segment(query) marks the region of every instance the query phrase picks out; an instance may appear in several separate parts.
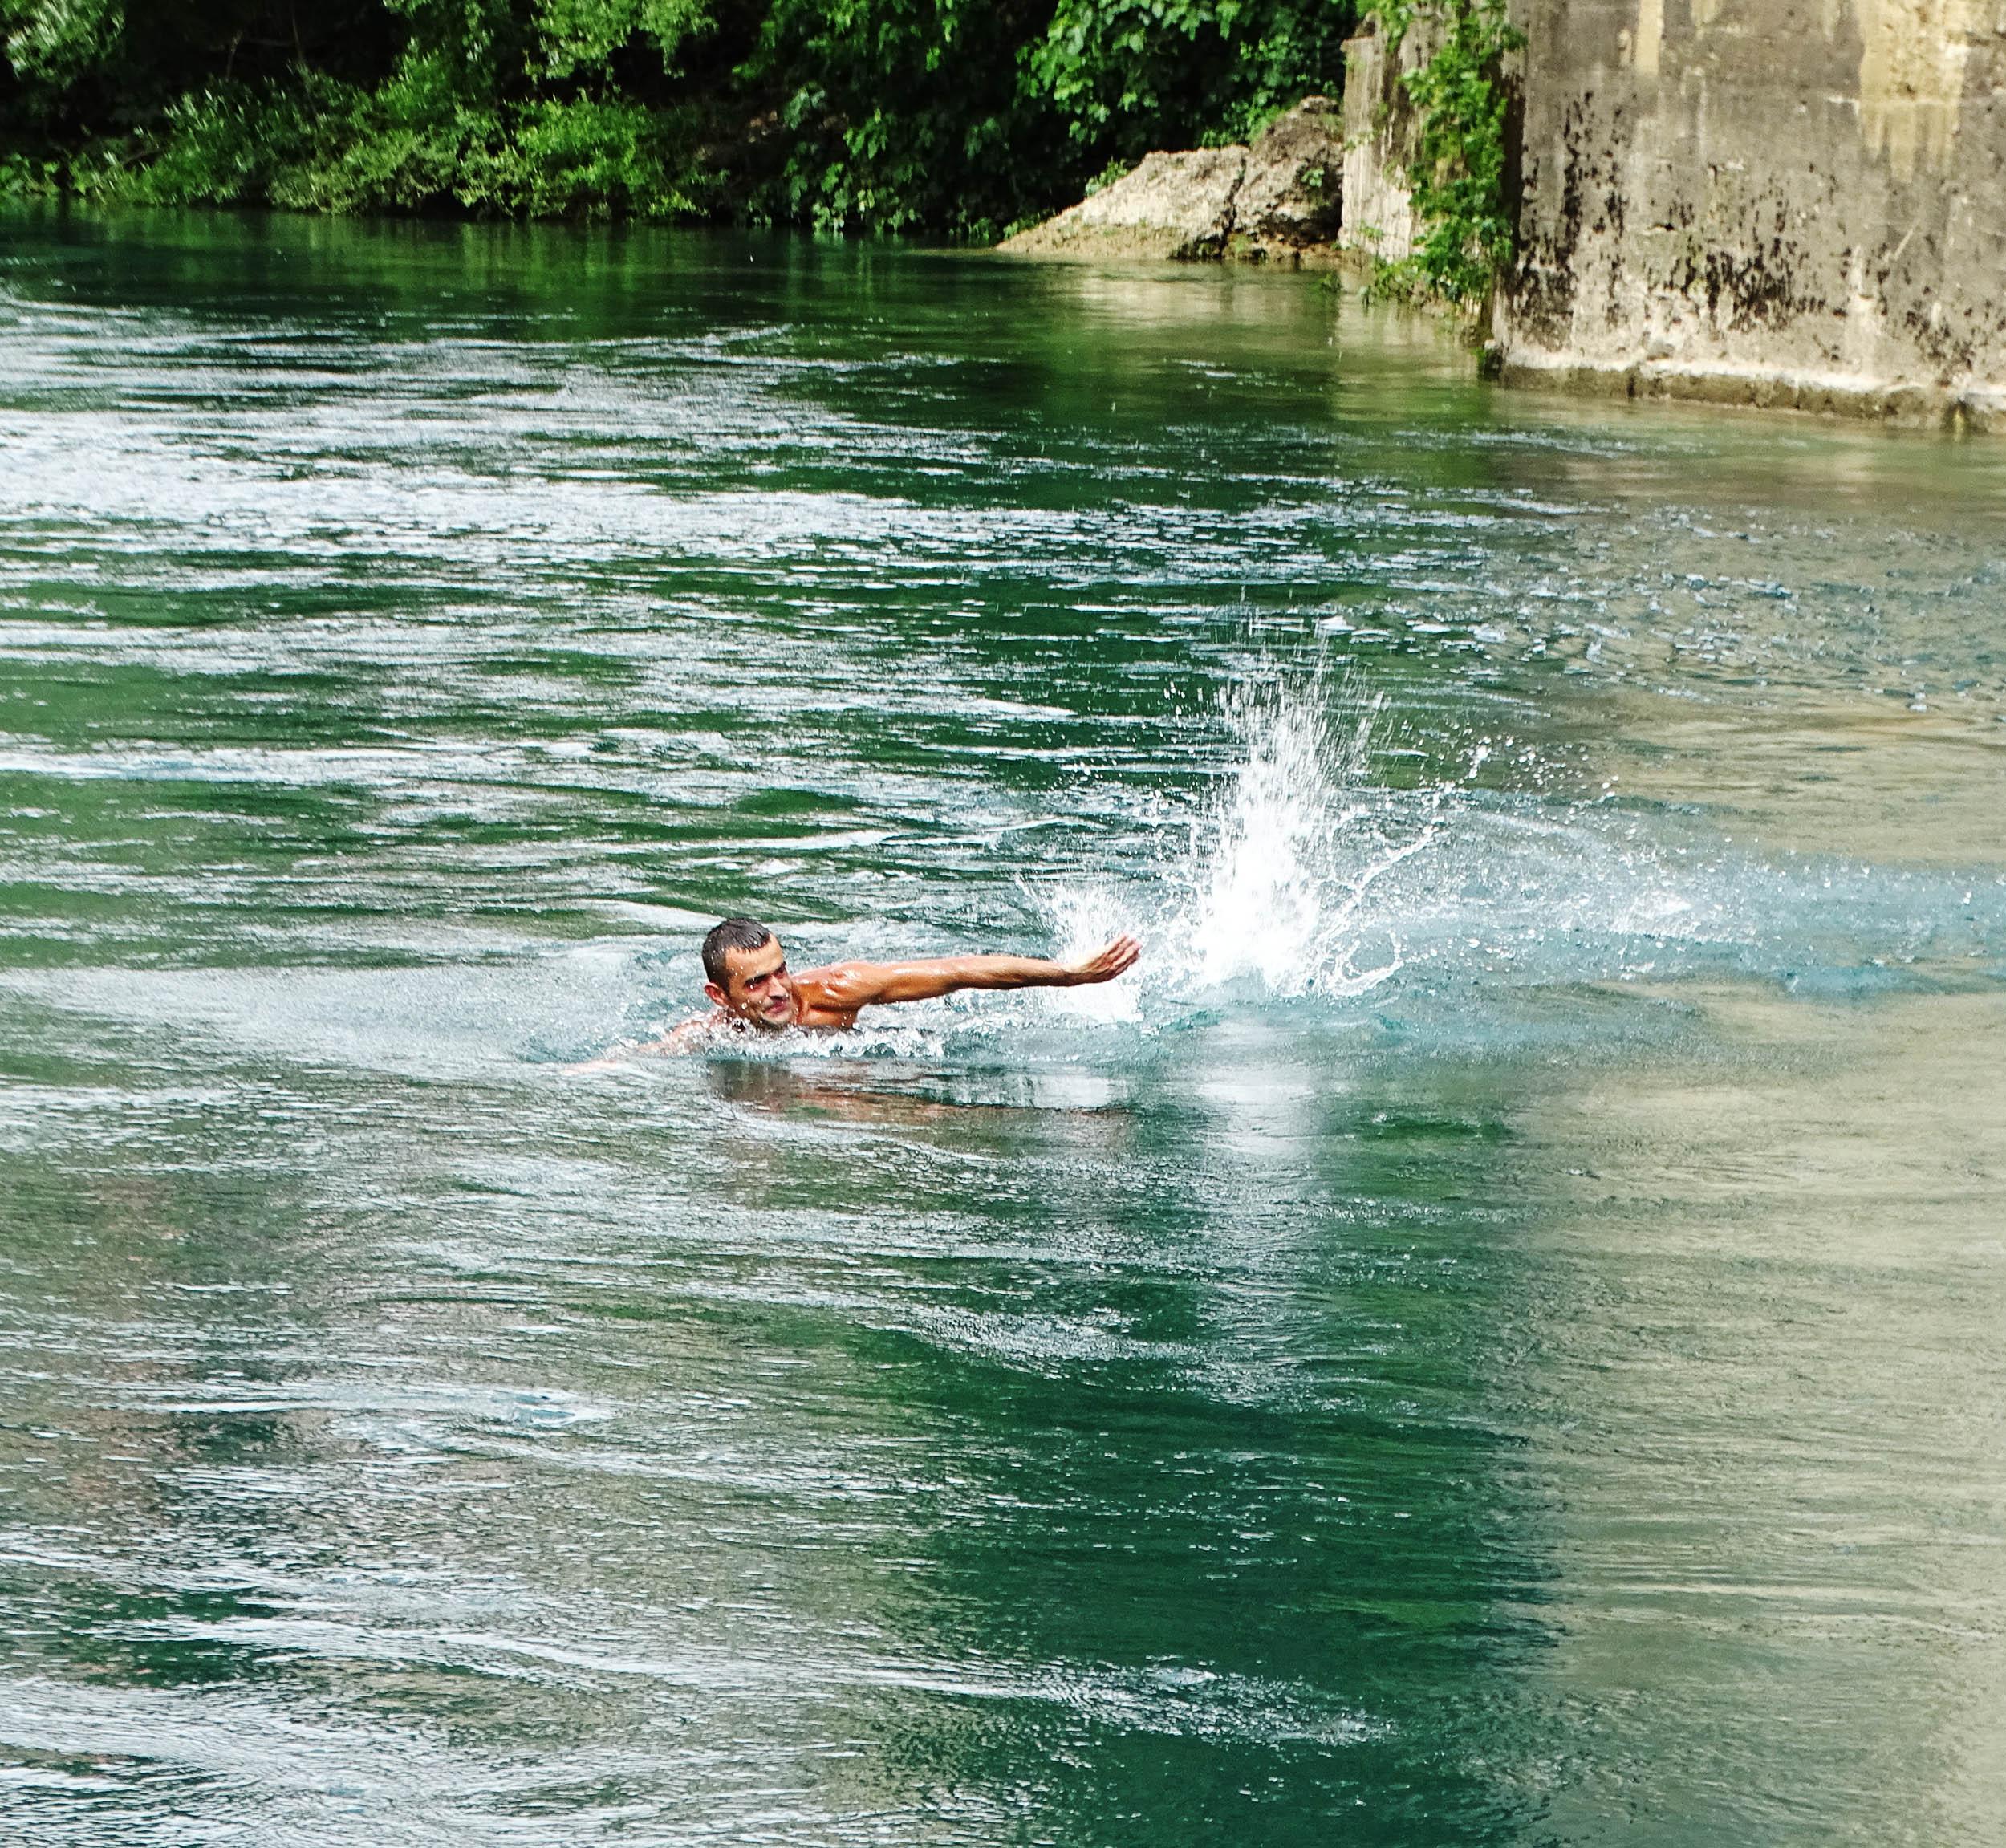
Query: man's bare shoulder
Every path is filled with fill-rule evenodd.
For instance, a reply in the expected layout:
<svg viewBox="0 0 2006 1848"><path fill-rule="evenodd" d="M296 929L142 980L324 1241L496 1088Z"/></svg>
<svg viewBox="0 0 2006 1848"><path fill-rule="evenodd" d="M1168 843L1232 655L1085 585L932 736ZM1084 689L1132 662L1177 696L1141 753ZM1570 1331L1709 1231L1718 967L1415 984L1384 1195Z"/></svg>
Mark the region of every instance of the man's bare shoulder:
<svg viewBox="0 0 2006 1848"><path fill-rule="evenodd" d="M739 1030L737 1024L721 1009L714 1009L710 1013L690 1017L654 1044L655 1049L667 1053L684 1053L697 1050Z"/></svg>
<svg viewBox="0 0 2006 1848"><path fill-rule="evenodd" d="M854 958L804 971L794 978L802 1008L802 1026L820 1027L845 1026L852 1024L858 1009L873 998L882 981L883 965Z"/></svg>

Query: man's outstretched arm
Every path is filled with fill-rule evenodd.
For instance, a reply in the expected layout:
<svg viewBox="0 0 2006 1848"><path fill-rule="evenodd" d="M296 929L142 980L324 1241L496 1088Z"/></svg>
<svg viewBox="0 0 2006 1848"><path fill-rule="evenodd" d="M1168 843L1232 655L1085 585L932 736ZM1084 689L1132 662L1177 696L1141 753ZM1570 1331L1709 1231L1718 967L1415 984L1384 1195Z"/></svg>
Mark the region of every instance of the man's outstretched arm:
<svg viewBox="0 0 2006 1848"><path fill-rule="evenodd" d="M806 972L798 978L805 998L833 1012L851 1013L867 1005L932 999L964 989L1002 989L1090 985L1113 980L1133 965L1141 952L1139 941L1123 934L1089 957L1066 963L1015 956L978 955L891 964L849 962Z"/></svg>

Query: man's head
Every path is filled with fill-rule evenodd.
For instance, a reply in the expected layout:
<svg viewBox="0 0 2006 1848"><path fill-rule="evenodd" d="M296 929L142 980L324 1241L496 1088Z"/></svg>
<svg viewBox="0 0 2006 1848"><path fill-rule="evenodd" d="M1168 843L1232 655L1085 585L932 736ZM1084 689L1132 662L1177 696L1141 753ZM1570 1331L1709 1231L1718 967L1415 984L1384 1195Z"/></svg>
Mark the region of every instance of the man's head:
<svg viewBox="0 0 2006 1848"><path fill-rule="evenodd" d="M719 923L705 936L701 954L707 979L705 992L712 1002L736 1017L761 1027L779 1029L796 1024L800 1013L799 995L778 940L765 926L745 918L731 918Z"/></svg>

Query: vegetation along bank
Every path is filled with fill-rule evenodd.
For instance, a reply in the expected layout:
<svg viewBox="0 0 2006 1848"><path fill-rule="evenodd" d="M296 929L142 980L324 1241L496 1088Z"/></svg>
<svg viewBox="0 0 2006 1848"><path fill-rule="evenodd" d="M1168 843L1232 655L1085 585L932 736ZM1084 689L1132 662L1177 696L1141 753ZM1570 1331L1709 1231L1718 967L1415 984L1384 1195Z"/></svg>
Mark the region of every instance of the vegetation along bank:
<svg viewBox="0 0 2006 1848"><path fill-rule="evenodd" d="M1353 0L0 0L0 193L173 204L263 204L299 209L711 220L988 241L1080 199L1095 177L1158 148L1234 144L1307 93L1340 90L1343 42L1358 22Z"/></svg>
<svg viewBox="0 0 2006 1848"><path fill-rule="evenodd" d="M1891 5L1804 13L1800 0L1733 0L1672 12L1651 0L0 0L0 195L360 211L705 220L993 242L1036 225L1025 252L1355 259L1382 290L1460 303L1504 380L1792 407L2006 430L2006 38L1987 10Z"/></svg>

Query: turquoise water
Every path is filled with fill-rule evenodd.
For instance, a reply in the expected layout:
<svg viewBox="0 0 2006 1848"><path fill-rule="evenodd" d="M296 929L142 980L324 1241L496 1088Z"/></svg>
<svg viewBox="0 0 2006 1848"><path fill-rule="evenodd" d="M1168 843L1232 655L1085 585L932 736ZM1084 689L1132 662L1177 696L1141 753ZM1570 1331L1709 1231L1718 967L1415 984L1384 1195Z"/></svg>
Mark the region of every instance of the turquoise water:
<svg viewBox="0 0 2006 1848"><path fill-rule="evenodd" d="M2006 1836L2006 449L1849 428L1494 394L1436 336L1282 274L1096 270L797 242L166 216L0 221L0 1813L14 1841L103 1843L1993 1844ZM701 928L745 908L818 957L1080 945L1133 927L1147 956L1119 987L900 1009L834 1041L566 1072L694 1005Z"/></svg>

